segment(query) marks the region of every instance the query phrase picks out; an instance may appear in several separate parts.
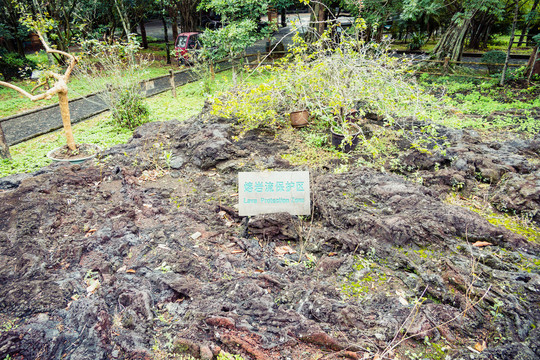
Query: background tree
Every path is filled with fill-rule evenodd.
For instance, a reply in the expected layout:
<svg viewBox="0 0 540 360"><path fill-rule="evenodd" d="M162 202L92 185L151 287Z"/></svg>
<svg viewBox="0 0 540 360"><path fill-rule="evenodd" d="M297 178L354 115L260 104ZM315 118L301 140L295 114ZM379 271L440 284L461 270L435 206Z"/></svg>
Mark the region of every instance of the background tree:
<svg viewBox="0 0 540 360"><path fill-rule="evenodd" d="M199 4L199 0L182 0L178 2L177 8L180 15L180 27L182 32L192 32L196 31L200 25L200 17L197 8Z"/></svg>
<svg viewBox="0 0 540 360"><path fill-rule="evenodd" d="M462 54L466 36L469 30L475 16L480 13L485 12L499 12L504 3L499 0L448 0L446 4L451 20L444 33L432 52L432 56L436 59L443 59L447 57L454 61L460 61Z"/></svg>
<svg viewBox="0 0 540 360"><path fill-rule="evenodd" d="M528 37L527 42L531 42L534 35L531 31L535 24L540 26L540 12L538 11L540 2L540 0L536 0L532 1L528 1L526 5L528 11L524 17L524 21L522 22L521 33L520 37L518 41L518 46L521 46L526 36ZM530 8L527 7L530 6Z"/></svg>
<svg viewBox="0 0 540 360"><path fill-rule="evenodd" d="M441 25L443 17L445 13L445 8L443 0L404 0L399 19L402 27L406 28L407 32L412 31L424 33L426 34L426 42Z"/></svg>

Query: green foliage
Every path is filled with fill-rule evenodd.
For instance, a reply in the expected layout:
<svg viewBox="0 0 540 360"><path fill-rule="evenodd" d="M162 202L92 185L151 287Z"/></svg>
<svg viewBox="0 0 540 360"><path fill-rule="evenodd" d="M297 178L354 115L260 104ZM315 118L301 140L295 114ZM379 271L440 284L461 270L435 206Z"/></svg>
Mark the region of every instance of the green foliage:
<svg viewBox="0 0 540 360"><path fill-rule="evenodd" d="M492 50L485 53L484 54L481 59L481 62L488 63L487 67L490 74L498 73L502 71L503 67L502 65L493 65L496 64L503 64L506 59L506 53L502 51L498 50Z"/></svg>
<svg viewBox="0 0 540 360"><path fill-rule="evenodd" d="M244 358L242 356L234 354L227 353L227 352L222 351L218 354L217 359L218 360L244 360Z"/></svg>
<svg viewBox="0 0 540 360"><path fill-rule="evenodd" d="M109 44L95 40L84 41L81 45L84 52L77 75L87 80L88 84L109 107L113 115L113 119L121 126L132 129L148 121L149 113L143 101L144 97L140 85L140 79L146 74L149 63L147 59L137 54L140 48L138 43L134 37L129 37L128 42L116 42Z"/></svg>
<svg viewBox="0 0 540 360"><path fill-rule="evenodd" d="M5 81L10 81L15 78L16 79L20 79L30 77L32 70L36 68L36 64L31 60L24 57L17 53L10 52L6 52L0 49L0 74L4 76Z"/></svg>
<svg viewBox="0 0 540 360"><path fill-rule="evenodd" d="M241 21L247 19L258 21L260 17L266 13L268 8L268 1L254 0L203 0L199 6L199 9L213 10L222 17L222 21L227 22Z"/></svg>
<svg viewBox="0 0 540 360"><path fill-rule="evenodd" d="M365 257L355 256L355 262L352 267L352 270L343 281L341 288L341 292L345 297L363 299L370 291L370 290L384 284L388 279L382 268L374 262Z"/></svg>
<svg viewBox="0 0 540 360"><path fill-rule="evenodd" d="M133 91L129 88L122 89L117 89L113 92L115 96L112 100L111 105L112 117L117 123L119 125L128 129L132 130L141 125L149 121L149 112L148 108L144 102L144 99L142 95L139 91Z"/></svg>
<svg viewBox="0 0 540 360"><path fill-rule="evenodd" d="M408 45L409 50L418 50L422 48L425 44L427 41L427 36L424 34L420 32L416 32L412 34L411 39L411 40Z"/></svg>
<svg viewBox="0 0 540 360"><path fill-rule="evenodd" d="M311 112L311 128L315 130L347 129L353 118L360 118L369 113L374 113L384 117L389 124L408 128L401 133L410 139L419 148L426 146L434 147L433 141L436 137L433 127L423 129L411 127L401 123L407 116L426 121L436 110L437 99L426 93L416 85L405 63L387 54L385 44L365 43L358 36L344 35L340 43L333 43L330 29L321 36L318 42L307 44L298 34L294 38L294 45L289 55L273 68L268 68L272 76L267 82L258 86L243 86L234 91L220 94L213 99L213 114L235 119L238 123L240 136L253 129L264 127L276 130L285 126L290 112L307 109ZM365 23L359 19L355 25L356 35L365 29Z"/></svg>
<svg viewBox="0 0 540 360"><path fill-rule="evenodd" d="M206 29L201 36L201 40L203 47L201 54L203 58L213 60L218 60L228 57L234 57L242 53L245 49L256 41L265 37L269 36L274 29L268 28L258 32L258 22L261 16L267 12L268 6L268 1L252 0L203 0L199 6L198 9L212 10L221 15L223 23L227 25L216 30Z"/></svg>
<svg viewBox="0 0 540 360"><path fill-rule="evenodd" d="M206 29L201 36L201 40L203 44L203 48L201 54L203 58L214 60L219 60L228 57L234 57L242 53L245 49L256 41L264 37L266 34L257 33L257 24L254 20L248 19L232 22L226 26L215 30Z"/></svg>

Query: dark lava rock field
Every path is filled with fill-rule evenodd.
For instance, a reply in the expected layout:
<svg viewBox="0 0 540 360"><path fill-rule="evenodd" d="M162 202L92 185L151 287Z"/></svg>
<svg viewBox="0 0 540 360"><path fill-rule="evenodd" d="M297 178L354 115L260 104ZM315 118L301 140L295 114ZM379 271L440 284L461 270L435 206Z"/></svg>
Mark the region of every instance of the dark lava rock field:
<svg viewBox="0 0 540 360"><path fill-rule="evenodd" d="M444 130L450 144L444 155L427 155L409 150L401 156L402 175L356 167L337 175L331 167L310 169L313 210L312 216L300 217L278 214L242 218L237 215L237 171L299 170L279 156L289 145L263 133L252 133L237 142L230 140L234 132L228 123L208 116L205 121L151 123L138 128L130 142L107 150L96 160L77 165L52 165L34 174L0 178L0 359L241 359L283 359L540 359L540 241L492 224L477 213L445 201L445 196L457 188L465 194L480 180L490 180L489 200L497 209L528 216L537 225L540 221L540 140L485 141L473 131ZM423 176L423 185L409 180L403 174L415 171Z"/></svg>

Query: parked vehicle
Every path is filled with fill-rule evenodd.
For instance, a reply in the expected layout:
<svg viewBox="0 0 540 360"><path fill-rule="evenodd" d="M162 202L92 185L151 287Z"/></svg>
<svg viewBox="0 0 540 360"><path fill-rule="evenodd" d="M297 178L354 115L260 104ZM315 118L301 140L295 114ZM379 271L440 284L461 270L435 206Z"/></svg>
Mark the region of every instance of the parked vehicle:
<svg viewBox="0 0 540 360"><path fill-rule="evenodd" d="M199 40L200 32L189 32L179 34L177 38L175 44L175 48L176 56L179 65L184 64L192 64L196 60L197 54L197 50L201 49L201 45Z"/></svg>

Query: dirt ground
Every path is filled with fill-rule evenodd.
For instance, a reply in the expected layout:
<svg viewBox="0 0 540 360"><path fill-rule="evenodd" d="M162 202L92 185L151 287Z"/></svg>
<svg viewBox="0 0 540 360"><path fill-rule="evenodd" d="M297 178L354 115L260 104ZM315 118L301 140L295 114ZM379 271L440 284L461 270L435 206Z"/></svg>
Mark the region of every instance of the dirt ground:
<svg viewBox="0 0 540 360"><path fill-rule="evenodd" d="M493 141L471 131L440 129L450 141L445 155L430 155L408 150L401 158L400 174L360 167L338 174L333 171L337 163L315 169L291 165L280 156L291 145L263 132L252 132L236 143L230 123L203 114L183 124L176 121L146 124L137 129L131 142L105 151L98 160L78 165L52 165L35 174L0 179L0 348L0 359L166 359L179 358L223 359L224 351L247 359L538 359L540 355L540 249L538 236L496 226L476 212L444 200L456 190L456 199L466 199L480 180L490 187L485 199L499 210L528 216L532 223L540 224L540 139ZM313 208L312 216L300 217L278 214L242 218L237 215L237 172L265 170L310 170ZM414 172L422 176L422 185L402 176Z"/></svg>

